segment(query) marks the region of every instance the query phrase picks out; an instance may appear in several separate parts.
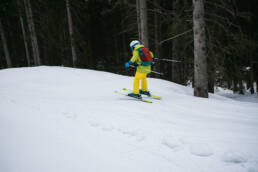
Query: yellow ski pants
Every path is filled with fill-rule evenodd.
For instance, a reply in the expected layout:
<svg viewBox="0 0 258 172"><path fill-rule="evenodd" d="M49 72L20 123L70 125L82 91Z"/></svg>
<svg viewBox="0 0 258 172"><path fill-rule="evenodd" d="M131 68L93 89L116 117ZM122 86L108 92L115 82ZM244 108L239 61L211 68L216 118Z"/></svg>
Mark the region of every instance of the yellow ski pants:
<svg viewBox="0 0 258 172"><path fill-rule="evenodd" d="M148 91L147 81L146 76L147 78L147 74L145 73L136 72L134 79L133 89L133 93L135 94L139 94L139 83L141 79L141 87L143 91Z"/></svg>

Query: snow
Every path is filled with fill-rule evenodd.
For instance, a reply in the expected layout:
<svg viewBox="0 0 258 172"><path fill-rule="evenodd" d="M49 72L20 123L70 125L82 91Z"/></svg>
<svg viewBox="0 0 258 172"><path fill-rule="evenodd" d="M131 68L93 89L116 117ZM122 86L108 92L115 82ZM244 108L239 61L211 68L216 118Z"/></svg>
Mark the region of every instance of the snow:
<svg viewBox="0 0 258 172"><path fill-rule="evenodd" d="M251 95L250 90L245 91L244 94L245 95L237 94L233 94L233 91L231 90L229 90L221 88L220 89L219 87L215 89L216 94L230 98L234 99L235 100L246 102L250 102L257 103L258 98L258 94L256 93L257 94L252 94ZM256 91L256 84L254 84L254 88Z"/></svg>
<svg viewBox="0 0 258 172"><path fill-rule="evenodd" d="M72 172L83 172L87 171L96 172L169 172L173 171L180 172L258 172L258 94L243 96L235 96L228 91L221 89L214 94L210 94L208 99L194 97L192 88L183 86L170 82L158 79L148 78L149 87L153 94L162 96L162 100L153 100L152 104L141 102L125 96L115 94L113 90L119 90L124 87L131 88L133 83L133 77L124 76L98 71L58 67L41 66L41 67L7 69L0 71L0 172Z"/></svg>

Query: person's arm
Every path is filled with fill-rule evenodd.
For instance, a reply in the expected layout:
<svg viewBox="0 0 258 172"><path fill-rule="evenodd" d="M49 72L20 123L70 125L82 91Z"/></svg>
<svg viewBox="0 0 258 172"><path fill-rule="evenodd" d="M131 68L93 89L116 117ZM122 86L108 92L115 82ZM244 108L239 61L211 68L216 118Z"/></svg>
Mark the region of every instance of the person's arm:
<svg viewBox="0 0 258 172"><path fill-rule="evenodd" d="M150 53L152 57L153 59L154 57L154 56L153 52L150 51Z"/></svg>
<svg viewBox="0 0 258 172"><path fill-rule="evenodd" d="M135 63L137 59L137 53L138 53L135 49L133 52L133 55L130 61L133 63Z"/></svg>
<svg viewBox="0 0 258 172"><path fill-rule="evenodd" d="M127 68L131 66L130 65L134 63L135 62L137 58L136 53L138 52L134 51L133 50L133 55L131 59L129 61L125 63L125 65Z"/></svg>

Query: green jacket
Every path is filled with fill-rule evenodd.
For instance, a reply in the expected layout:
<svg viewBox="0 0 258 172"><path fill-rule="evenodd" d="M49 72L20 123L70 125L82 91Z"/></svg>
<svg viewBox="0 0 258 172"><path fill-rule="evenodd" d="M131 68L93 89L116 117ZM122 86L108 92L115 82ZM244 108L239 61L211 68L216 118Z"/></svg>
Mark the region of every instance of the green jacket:
<svg viewBox="0 0 258 172"><path fill-rule="evenodd" d="M147 74L151 72L151 65L147 66L143 66L141 65L141 61L140 56L138 50L139 48L143 48L145 46L141 44L138 45L136 45L132 53L133 53L133 55L131 59L132 62L137 64L138 65L137 68L137 72L141 73L145 73ZM153 59L154 56L152 52L150 52L152 56Z"/></svg>

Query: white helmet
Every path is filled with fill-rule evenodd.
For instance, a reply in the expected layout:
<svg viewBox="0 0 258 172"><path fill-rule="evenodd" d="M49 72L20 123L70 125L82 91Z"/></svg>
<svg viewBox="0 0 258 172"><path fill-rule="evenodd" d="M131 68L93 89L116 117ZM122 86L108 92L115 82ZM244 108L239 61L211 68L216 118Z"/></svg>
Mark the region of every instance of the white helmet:
<svg viewBox="0 0 258 172"><path fill-rule="evenodd" d="M132 42L131 40L130 47L133 52L135 46L141 43L137 40L133 40Z"/></svg>

